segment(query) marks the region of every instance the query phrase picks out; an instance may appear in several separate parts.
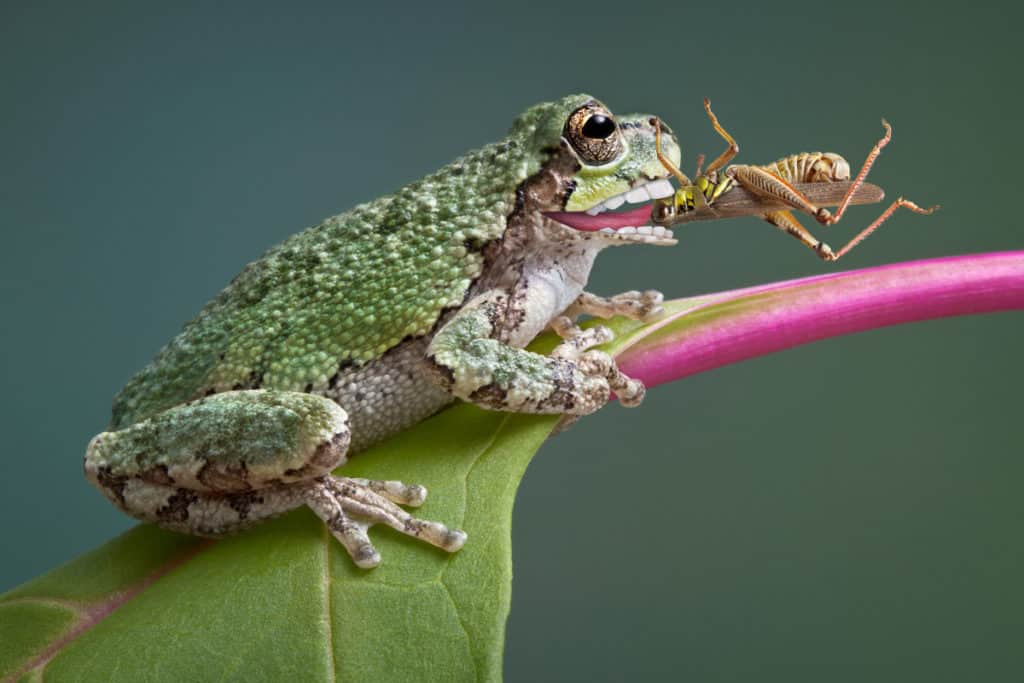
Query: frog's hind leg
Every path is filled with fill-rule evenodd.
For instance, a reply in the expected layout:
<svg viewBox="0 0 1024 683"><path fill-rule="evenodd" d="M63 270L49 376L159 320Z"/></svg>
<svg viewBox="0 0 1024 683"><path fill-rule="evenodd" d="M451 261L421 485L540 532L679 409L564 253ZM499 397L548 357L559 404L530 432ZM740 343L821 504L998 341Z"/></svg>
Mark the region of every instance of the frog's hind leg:
<svg viewBox="0 0 1024 683"><path fill-rule="evenodd" d="M458 550L467 538L463 532L410 516L397 505L420 505L426 497L425 487L398 482L332 477L331 471L344 463L350 437L345 412L334 402L316 395L293 392L258 390L225 392L170 409L124 429L100 434L90 443L85 460L86 476L113 502L131 515L176 531L206 536L222 536L306 504L327 523L360 567L374 567L381 559L367 537L366 528L380 522L450 551Z"/></svg>

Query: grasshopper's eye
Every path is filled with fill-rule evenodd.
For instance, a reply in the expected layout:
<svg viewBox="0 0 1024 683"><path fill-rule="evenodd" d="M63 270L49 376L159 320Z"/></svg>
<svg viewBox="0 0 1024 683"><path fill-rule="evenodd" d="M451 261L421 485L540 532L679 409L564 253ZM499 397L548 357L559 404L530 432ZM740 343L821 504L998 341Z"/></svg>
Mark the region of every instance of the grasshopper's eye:
<svg viewBox="0 0 1024 683"><path fill-rule="evenodd" d="M600 165L608 163L616 158L621 150L621 141L618 127L611 114L598 104L589 103L572 112L565 125L563 134L583 162L593 165Z"/></svg>

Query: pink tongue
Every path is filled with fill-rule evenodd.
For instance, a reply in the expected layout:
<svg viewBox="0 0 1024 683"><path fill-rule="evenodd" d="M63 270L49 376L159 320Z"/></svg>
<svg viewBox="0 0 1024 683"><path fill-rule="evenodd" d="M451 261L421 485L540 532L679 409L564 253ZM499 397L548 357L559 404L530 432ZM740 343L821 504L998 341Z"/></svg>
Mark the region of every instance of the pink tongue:
<svg viewBox="0 0 1024 683"><path fill-rule="evenodd" d="M626 211L615 213L607 212L592 216L584 212L545 212L546 216L579 231L597 231L603 228L609 228L616 229L629 226L637 227L651 224L651 204L645 204Z"/></svg>

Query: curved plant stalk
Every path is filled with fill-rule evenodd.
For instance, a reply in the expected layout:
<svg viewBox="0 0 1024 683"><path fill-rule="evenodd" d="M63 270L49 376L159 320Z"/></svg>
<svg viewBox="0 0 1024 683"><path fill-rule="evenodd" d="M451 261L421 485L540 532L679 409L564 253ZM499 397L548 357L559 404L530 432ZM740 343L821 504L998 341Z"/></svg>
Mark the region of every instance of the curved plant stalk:
<svg viewBox="0 0 1024 683"><path fill-rule="evenodd" d="M471 539L460 552L449 556L395 533L374 531L385 565L369 572L357 570L312 514L300 511L220 542L205 541L141 525L88 554L0 596L0 680L219 680L243 678L318 680L494 680L500 678L504 630L511 594L511 515L516 487L528 463L555 424L557 418L491 413L461 404L358 456L343 469L347 475L420 481L433 491L422 514L468 530ZM823 338L914 320L1024 308L1024 251L920 261L823 276L667 302L665 316L646 324L620 319L608 323L620 333L606 348L618 357L622 370L652 385ZM555 342L539 340L538 349Z"/></svg>
<svg viewBox="0 0 1024 683"><path fill-rule="evenodd" d="M711 369L818 340L896 324L943 317L1020 309L1024 308L1024 252L1005 252L908 262L813 277L669 302L666 316L652 324L628 331L616 353L622 370L652 386Z"/></svg>

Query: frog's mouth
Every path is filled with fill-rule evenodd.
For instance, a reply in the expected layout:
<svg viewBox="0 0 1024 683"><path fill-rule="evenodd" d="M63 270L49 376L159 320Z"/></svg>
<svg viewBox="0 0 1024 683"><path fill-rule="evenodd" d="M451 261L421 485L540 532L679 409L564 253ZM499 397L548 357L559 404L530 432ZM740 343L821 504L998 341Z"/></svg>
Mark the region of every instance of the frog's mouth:
<svg viewBox="0 0 1024 683"><path fill-rule="evenodd" d="M673 195L675 189L667 179L659 179L638 185L628 191L611 197L584 211L545 212L545 216L579 232L595 232L614 241L626 241L669 246L677 243L672 231L660 226L651 225L652 201ZM617 211L621 206L626 205L641 204Z"/></svg>

